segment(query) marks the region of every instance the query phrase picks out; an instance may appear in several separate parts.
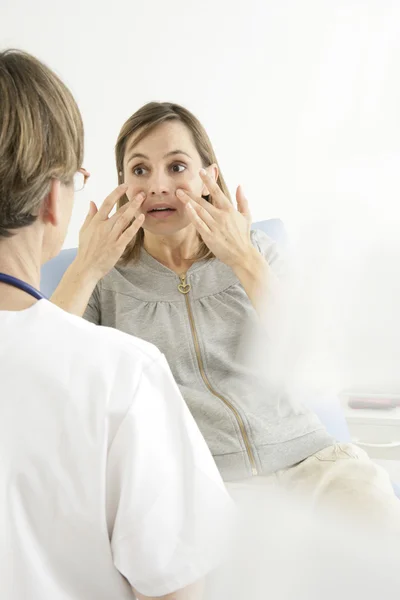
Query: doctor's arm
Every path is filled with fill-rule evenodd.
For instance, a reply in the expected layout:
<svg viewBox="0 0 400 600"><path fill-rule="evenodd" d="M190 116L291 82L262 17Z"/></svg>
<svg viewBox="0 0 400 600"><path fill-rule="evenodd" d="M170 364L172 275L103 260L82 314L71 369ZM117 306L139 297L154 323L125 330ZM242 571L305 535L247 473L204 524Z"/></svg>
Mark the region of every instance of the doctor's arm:
<svg viewBox="0 0 400 600"><path fill-rule="evenodd" d="M209 572L218 566L225 555L229 533L235 522L235 509L210 452L175 382L164 357L158 359L143 371L131 406L113 440L108 456L108 516L114 565L130 584L140 600L159 598L166 600L202 600L202 582Z"/></svg>
<svg viewBox="0 0 400 600"><path fill-rule="evenodd" d="M203 582L198 582L175 592L160 597L152 596L145 596L134 590L137 600L202 600L204 597L204 587Z"/></svg>

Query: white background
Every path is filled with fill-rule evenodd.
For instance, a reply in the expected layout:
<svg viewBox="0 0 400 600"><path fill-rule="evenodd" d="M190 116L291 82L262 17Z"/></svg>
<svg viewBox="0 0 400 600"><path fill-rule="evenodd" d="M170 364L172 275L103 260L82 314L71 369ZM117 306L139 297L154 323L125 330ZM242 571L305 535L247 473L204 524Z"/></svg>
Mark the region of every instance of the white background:
<svg viewBox="0 0 400 600"><path fill-rule="evenodd" d="M0 47L20 47L37 55L59 73L75 94L83 114L86 130L85 166L93 174L87 189L76 196L76 205L65 247L75 247L90 198L99 204L116 184L113 148L119 129L127 117L149 100L176 101L191 109L206 127L215 146L223 172L232 191L242 182L251 204L254 220L280 216L285 222L301 269L302 292L291 340L299 340L299 365L303 377L341 384L400 385L398 358L400 288L398 278L398 215L400 160L400 3L396 0L249 0L242 2L223 0L195 0L157 1L117 0L110 2L0 0Z"/></svg>

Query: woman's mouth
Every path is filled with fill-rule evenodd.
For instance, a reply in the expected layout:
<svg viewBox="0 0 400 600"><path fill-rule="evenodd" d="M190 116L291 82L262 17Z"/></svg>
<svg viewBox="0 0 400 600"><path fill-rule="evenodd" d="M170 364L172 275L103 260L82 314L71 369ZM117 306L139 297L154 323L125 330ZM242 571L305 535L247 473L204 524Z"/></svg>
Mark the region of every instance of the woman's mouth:
<svg viewBox="0 0 400 600"><path fill-rule="evenodd" d="M153 207L149 210L147 212L148 215L156 219L163 219L167 218L177 211L176 210L176 209L170 206L169 206L163 205L165 206L155 206Z"/></svg>

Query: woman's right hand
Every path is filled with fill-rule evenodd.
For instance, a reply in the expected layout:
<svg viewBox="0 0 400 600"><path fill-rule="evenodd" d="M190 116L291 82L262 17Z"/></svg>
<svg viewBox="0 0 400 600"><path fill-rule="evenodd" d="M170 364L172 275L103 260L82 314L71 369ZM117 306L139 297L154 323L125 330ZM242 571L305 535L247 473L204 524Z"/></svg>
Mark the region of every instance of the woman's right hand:
<svg viewBox="0 0 400 600"><path fill-rule="evenodd" d="M144 222L144 215L138 214L139 209L145 198L143 193L131 199L131 189L126 185L121 185L108 196L99 209L92 202L85 221L80 231L78 252L77 256L66 271L57 288L51 297L51 301L62 309L79 316L83 315L92 294L99 280L107 274L115 265L121 257L128 244L136 234ZM108 216L117 202L125 193L130 201L124 205L111 217Z"/></svg>
<svg viewBox="0 0 400 600"><path fill-rule="evenodd" d="M99 209L91 202L89 212L80 231L78 252L76 260L79 264L81 271L98 281L111 270L122 256L128 244L141 228L145 218L142 214L138 215L138 211L145 198L144 192L131 199L130 189L128 185L124 184L117 187L105 200ZM109 217L110 213L118 201L125 193L130 201L123 205L113 216Z"/></svg>

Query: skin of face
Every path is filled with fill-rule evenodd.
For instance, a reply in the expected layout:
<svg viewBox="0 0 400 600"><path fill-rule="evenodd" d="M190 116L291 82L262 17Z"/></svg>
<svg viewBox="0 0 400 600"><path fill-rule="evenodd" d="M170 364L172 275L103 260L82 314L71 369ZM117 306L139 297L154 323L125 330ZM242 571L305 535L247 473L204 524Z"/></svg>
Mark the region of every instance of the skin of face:
<svg viewBox="0 0 400 600"><path fill-rule="evenodd" d="M160 236L173 236L186 229L192 229L186 208L179 200L176 195L176 190L181 189L192 192L198 197L207 195L208 191L199 175L200 169L204 167L189 130L184 124L178 121L169 121L158 126L137 144L134 139L128 142L124 160L124 182L131 186L133 197L141 192L145 192L146 198L140 210L145 216L143 227L146 238L146 233L154 234ZM206 166L209 173L216 179L218 172L216 165ZM164 208L169 209L153 212L155 208Z"/></svg>

